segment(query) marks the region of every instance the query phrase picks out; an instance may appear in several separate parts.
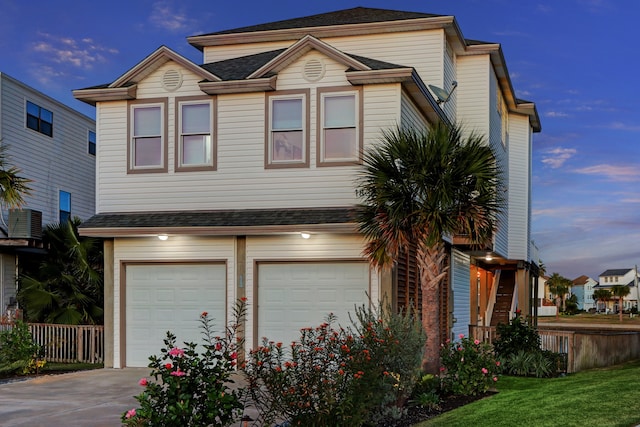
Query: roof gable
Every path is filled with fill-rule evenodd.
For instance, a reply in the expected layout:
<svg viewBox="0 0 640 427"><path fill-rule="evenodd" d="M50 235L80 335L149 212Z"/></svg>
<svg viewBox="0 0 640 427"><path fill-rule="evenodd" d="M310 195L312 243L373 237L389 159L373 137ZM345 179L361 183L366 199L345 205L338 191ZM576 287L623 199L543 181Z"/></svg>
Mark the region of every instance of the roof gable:
<svg viewBox="0 0 640 427"><path fill-rule="evenodd" d="M168 61L174 61L195 74L199 76L204 80L213 81L220 81L221 79L207 70L197 65L191 61L165 46L162 46L125 73L108 86L110 88L116 88L139 82Z"/></svg>

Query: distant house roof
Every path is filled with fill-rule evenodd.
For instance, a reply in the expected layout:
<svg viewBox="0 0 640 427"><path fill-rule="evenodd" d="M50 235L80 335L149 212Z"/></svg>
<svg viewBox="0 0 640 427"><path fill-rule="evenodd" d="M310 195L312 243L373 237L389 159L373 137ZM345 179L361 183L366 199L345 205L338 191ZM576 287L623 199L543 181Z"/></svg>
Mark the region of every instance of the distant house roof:
<svg viewBox="0 0 640 427"><path fill-rule="evenodd" d="M631 268L627 268L625 269L611 269L607 270L599 275L600 277L607 276L622 276L626 274L631 270L633 270Z"/></svg>
<svg viewBox="0 0 640 427"><path fill-rule="evenodd" d="M414 12L410 12L375 8L357 7L348 9L285 20L243 27L210 33L202 35L218 35L268 31L288 29L342 25L397 21L415 19L438 17L442 15Z"/></svg>
<svg viewBox="0 0 640 427"><path fill-rule="evenodd" d="M574 286L580 286L586 284L590 278L588 276L584 275L582 275L572 281Z"/></svg>

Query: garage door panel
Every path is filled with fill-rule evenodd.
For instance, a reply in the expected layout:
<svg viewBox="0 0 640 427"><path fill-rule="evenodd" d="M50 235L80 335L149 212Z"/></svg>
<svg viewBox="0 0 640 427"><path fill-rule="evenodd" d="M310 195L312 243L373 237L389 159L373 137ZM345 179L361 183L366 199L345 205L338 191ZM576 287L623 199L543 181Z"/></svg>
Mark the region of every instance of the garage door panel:
<svg viewBox="0 0 640 427"><path fill-rule="evenodd" d="M299 338L299 330L304 327L312 327L323 322L329 313L334 313L343 325L349 324L348 312L352 312L355 306L368 302L366 293L369 289L369 268L367 263L361 262L327 263L295 262L289 263L260 264L258 276L258 337L267 336L270 340L288 343ZM276 293L279 298L272 298Z"/></svg>
<svg viewBox="0 0 640 427"><path fill-rule="evenodd" d="M146 265L126 265L126 366L147 366L149 355L158 354L166 337L166 332L170 331L176 335L178 345L183 345L183 341L201 342L201 331L199 317L204 310L214 319L214 330L219 334L223 331L225 324L226 278L226 266L222 264L150 264Z"/></svg>

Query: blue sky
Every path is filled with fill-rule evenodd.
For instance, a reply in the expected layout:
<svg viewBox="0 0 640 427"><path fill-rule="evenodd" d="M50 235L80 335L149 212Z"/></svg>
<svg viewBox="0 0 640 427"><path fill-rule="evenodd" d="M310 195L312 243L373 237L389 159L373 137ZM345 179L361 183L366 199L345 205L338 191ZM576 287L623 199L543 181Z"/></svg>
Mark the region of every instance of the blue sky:
<svg viewBox="0 0 640 427"><path fill-rule="evenodd" d="M584 274L594 278L608 268L630 268L640 263L640 143L640 89L637 78L640 2L629 0L547 0L541 1L485 0L380 0L268 1L219 2L208 0L113 0L108 2L71 0L0 0L0 70L92 117L96 115L93 108L72 98L71 90L113 81L161 45L166 45L197 63L201 62L201 53L186 42L188 36L359 6L404 10L455 16L466 38L501 43L517 96L536 102L544 130L533 137L533 238L549 273L555 272L572 279Z"/></svg>

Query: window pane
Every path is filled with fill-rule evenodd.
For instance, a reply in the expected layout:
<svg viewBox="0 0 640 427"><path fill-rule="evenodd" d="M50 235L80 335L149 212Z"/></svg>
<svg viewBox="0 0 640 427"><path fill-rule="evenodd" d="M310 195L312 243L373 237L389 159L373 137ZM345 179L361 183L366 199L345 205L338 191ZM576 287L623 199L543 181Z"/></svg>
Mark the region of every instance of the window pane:
<svg viewBox="0 0 640 427"><path fill-rule="evenodd" d="M211 165L211 152L210 135L194 135L192 136L183 136L183 156L182 165Z"/></svg>
<svg viewBox="0 0 640 427"><path fill-rule="evenodd" d="M32 102L27 101L27 114L29 114L35 116L37 119L40 115L40 107L35 104L31 103Z"/></svg>
<svg viewBox="0 0 640 427"><path fill-rule="evenodd" d="M134 108L134 136L156 136L161 135L161 109L158 105L154 107L146 107Z"/></svg>
<svg viewBox="0 0 640 427"><path fill-rule="evenodd" d="M59 209L62 211L70 212L71 208L71 194L65 191L60 191L59 194Z"/></svg>
<svg viewBox="0 0 640 427"><path fill-rule="evenodd" d="M28 115L27 116L27 127L34 130L39 131L39 122L38 118L30 114Z"/></svg>
<svg viewBox="0 0 640 427"><path fill-rule="evenodd" d="M356 129L352 128L348 128L346 129L325 129L324 134L324 156L325 160L340 159L357 159Z"/></svg>
<svg viewBox="0 0 640 427"><path fill-rule="evenodd" d="M40 124L40 132L46 135L51 136L52 136L52 126L50 123L43 121L41 121Z"/></svg>
<svg viewBox="0 0 640 427"><path fill-rule="evenodd" d="M210 105L208 104L190 104L182 106L182 134L204 133L210 133Z"/></svg>
<svg viewBox="0 0 640 427"><path fill-rule="evenodd" d="M347 96L333 96L324 98L324 127L355 127L355 95L349 95Z"/></svg>
<svg viewBox="0 0 640 427"><path fill-rule="evenodd" d="M134 166L162 166L162 144L160 136L155 138L138 138L134 139Z"/></svg>
<svg viewBox="0 0 640 427"><path fill-rule="evenodd" d="M272 132L272 161L301 161L303 158L303 136L301 131L297 131L293 132Z"/></svg>
<svg viewBox="0 0 640 427"><path fill-rule="evenodd" d="M40 112L40 117L42 120L47 122L51 124L53 121L53 116L52 112L42 108Z"/></svg>
<svg viewBox="0 0 640 427"><path fill-rule="evenodd" d="M302 129L302 113L303 115L302 99L275 99L272 104L272 130L281 130Z"/></svg>

